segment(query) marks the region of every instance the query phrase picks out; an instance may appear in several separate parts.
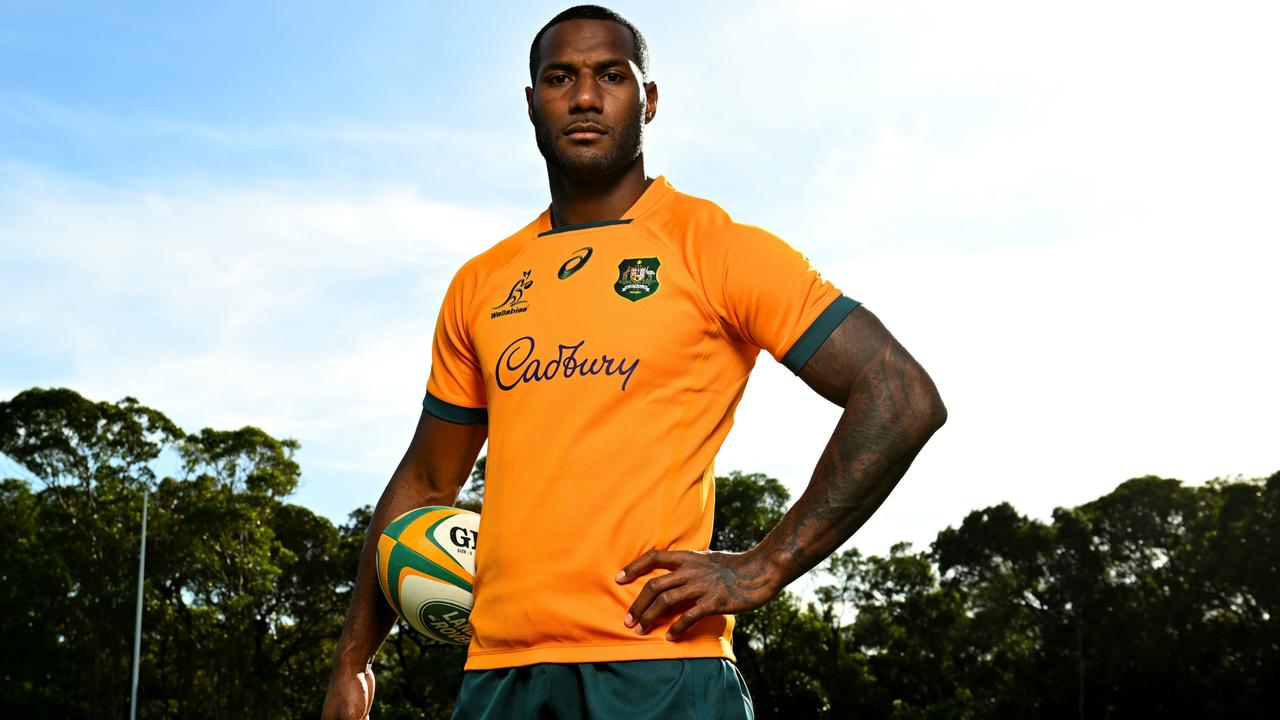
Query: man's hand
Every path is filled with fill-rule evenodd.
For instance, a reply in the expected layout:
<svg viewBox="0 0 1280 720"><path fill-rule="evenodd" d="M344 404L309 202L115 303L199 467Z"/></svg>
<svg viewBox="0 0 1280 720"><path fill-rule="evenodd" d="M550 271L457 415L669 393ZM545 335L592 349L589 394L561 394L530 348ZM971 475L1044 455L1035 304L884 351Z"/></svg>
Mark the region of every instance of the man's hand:
<svg viewBox="0 0 1280 720"><path fill-rule="evenodd" d="M359 562L348 615L334 652L333 668L322 714L322 720L365 720L369 715L374 697L374 678L371 668L372 659L394 624L395 613L382 595L376 575L376 548L383 529L396 517L409 510L427 505L453 505L487 435L487 426L456 424L439 419L423 411L410 446L375 507Z"/></svg>
<svg viewBox="0 0 1280 720"><path fill-rule="evenodd" d="M732 553L709 551L663 551L654 549L646 552L621 571L615 581L626 584L656 568L669 569L669 573L649 580L633 603L624 621L627 627L635 627L639 634L647 633L662 617L683 610L682 614L672 625L667 635L667 640L673 640L700 620L710 615L739 613L757 609L773 598L781 588L771 567L756 553Z"/></svg>
<svg viewBox="0 0 1280 720"><path fill-rule="evenodd" d="M331 675L327 693L321 716L322 720L367 720L372 708L375 686L374 675L370 666L354 672L342 672L335 670Z"/></svg>

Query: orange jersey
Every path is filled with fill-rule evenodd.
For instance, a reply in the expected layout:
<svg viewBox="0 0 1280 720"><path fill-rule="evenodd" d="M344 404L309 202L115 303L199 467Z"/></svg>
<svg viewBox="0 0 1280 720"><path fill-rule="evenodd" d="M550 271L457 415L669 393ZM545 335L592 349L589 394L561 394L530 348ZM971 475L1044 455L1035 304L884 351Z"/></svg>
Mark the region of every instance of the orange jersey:
<svg viewBox="0 0 1280 720"><path fill-rule="evenodd" d="M822 279L799 252L760 228L738 224L714 203L677 192L659 176L620 220L551 229L549 212L464 265L448 289L438 321L424 408L447 422L488 423L487 477L479 537L468 671L550 662L584 662L732 656L732 617L706 617L673 643L664 638L672 615L640 637L622 621L648 577L620 586L613 580L621 568L649 549L706 550L713 532L714 458L732 424L733 413L761 347L796 373L856 304Z"/></svg>

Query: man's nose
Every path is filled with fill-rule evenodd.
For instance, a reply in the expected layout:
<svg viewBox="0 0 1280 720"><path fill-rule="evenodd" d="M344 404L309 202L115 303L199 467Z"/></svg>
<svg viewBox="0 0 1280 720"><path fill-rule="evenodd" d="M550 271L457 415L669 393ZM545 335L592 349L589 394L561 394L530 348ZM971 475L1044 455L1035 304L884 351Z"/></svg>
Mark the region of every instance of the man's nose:
<svg viewBox="0 0 1280 720"><path fill-rule="evenodd" d="M593 77L588 76L579 80L576 84L572 105L570 109L571 112L595 112L599 113L603 111L601 94L599 85Z"/></svg>

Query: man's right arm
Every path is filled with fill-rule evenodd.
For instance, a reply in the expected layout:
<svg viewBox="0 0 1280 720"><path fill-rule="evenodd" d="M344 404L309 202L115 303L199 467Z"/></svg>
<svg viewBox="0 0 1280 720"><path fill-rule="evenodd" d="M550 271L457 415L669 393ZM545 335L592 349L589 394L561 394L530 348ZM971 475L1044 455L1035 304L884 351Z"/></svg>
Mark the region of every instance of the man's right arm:
<svg viewBox="0 0 1280 720"><path fill-rule="evenodd" d="M415 508L431 505L452 505L471 470L487 435L487 425L454 424L437 418L423 411L408 450L387 485L374 511L361 554L349 612L335 652L334 663L322 716L323 720L362 720L369 715L373 699L372 659L394 624L395 613L382 596L376 576L375 554L379 534L395 517Z"/></svg>

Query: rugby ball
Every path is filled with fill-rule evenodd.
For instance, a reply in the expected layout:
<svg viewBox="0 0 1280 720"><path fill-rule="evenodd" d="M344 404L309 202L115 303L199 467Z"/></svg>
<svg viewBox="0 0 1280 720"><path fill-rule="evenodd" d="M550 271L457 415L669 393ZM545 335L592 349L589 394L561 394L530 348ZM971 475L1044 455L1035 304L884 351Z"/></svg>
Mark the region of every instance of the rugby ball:
<svg viewBox="0 0 1280 720"><path fill-rule="evenodd" d="M430 638L449 644L468 644L472 633L469 621L475 570L475 557L480 514L460 508L444 506L431 506L412 510L394 519L383 531L379 539L376 554L378 579L385 597L400 617L414 629Z"/></svg>

